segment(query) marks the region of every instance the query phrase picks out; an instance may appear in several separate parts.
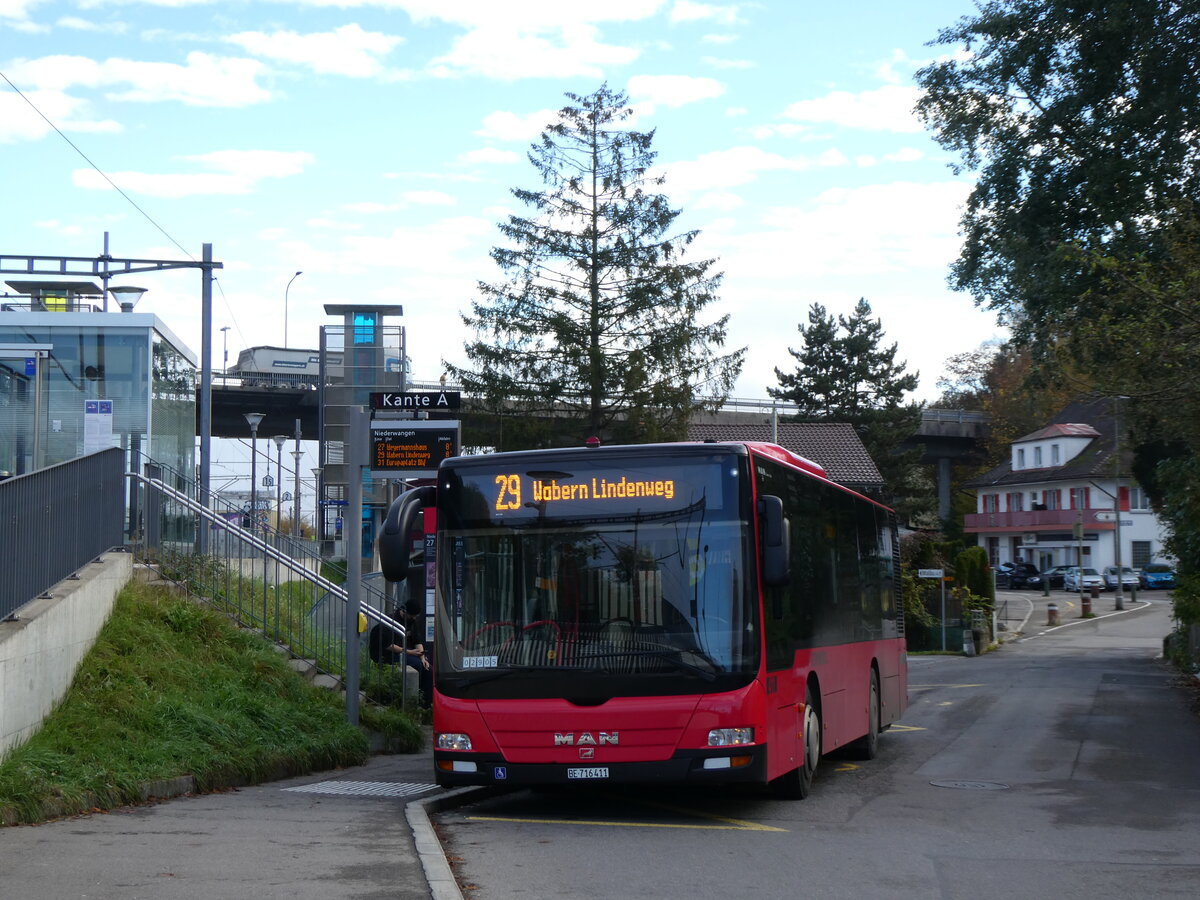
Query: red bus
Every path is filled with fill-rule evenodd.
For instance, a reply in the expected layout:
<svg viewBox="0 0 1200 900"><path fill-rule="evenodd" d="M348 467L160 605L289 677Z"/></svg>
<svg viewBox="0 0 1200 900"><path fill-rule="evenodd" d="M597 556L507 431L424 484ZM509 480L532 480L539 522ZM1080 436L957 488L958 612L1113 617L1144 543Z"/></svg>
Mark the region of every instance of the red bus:
<svg viewBox="0 0 1200 900"><path fill-rule="evenodd" d="M396 581L411 573L424 587L423 564L410 569L410 533L423 506L436 505L436 534L430 605L434 614L434 754L437 783L444 786L565 784L579 781L769 784L781 797L806 797L821 755L845 747L863 759L875 756L880 732L902 715L908 698L895 517L890 510L827 479L821 467L775 445L756 443L685 443L532 451L447 459L439 467L436 486L412 490L397 500L381 533L380 552L386 578Z"/></svg>

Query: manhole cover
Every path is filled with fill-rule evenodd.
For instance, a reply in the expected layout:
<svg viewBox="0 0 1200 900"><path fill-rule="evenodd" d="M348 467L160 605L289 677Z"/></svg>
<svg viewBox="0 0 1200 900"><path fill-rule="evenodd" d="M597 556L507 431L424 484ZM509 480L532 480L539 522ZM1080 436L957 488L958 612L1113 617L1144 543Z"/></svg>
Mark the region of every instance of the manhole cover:
<svg viewBox="0 0 1200 900"><path fill-rule="evenodd" d="M929 784L938 787L963 790L986 791L1007 790L1009 785L996 782L972 781L934 781Z"/></svg>
<svg viewBox="0 0 1200 900"><path fill-rule="evenodd" d="M351 781L326 781L317 783L286 788L282 790L294 792L347 796L401 797L413 795L436 789L436 785L404 783Z"/></svg>

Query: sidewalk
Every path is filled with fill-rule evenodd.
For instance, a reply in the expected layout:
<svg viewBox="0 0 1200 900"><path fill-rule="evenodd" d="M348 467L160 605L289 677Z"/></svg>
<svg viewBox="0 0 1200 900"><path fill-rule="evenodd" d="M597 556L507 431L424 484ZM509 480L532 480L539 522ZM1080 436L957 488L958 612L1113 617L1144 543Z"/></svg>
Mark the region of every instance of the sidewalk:
<svg viewBox="0 0 1200 900"><path fill-rule="evenodd" d="M397 900L462 900L460 892L427 816L426 806L452 802L474 788L448 792L435 785L429 743L420 753L375 756L360 766L201 795L190 794L165 802L61 819L37 826L0 828L0 883L5 897L84 898L91 900L206 900L252 896L261 900L358 900L382 895Z"/></svg>

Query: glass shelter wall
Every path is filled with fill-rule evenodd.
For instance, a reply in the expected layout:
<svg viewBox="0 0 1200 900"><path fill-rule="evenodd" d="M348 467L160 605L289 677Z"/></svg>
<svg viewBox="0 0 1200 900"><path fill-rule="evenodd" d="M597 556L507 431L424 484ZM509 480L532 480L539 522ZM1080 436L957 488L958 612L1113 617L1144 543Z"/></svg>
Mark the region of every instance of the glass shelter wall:
<svg viewBox="0 0 1200 900"><path fill-rule="evenodd" d="M131 464L147 456L183 473L192 471L195 437L195 366L187 352L166 339L155 316L132 314L6 313L0 314L0 344L9 348L0 364L0 469L16 475L109 447L120 447L136 455ZM40 377L33 375L16 348L22 345L49 347L40 361Z"/></svg>

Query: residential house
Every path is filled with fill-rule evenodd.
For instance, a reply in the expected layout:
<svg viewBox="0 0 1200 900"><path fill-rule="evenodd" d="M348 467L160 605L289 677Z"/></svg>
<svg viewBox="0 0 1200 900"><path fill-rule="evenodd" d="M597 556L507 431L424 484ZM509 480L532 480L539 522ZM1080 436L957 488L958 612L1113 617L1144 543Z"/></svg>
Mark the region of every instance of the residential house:
<svg viewBox="0 0 1200 900"><path fill-rule="evenodd" d="M883 478L852 425L845 423L781 423L774 426L767 424L692 424L688 429L688 439L695 441L752 441L774 443L822 466L830 480L856 491L869 494L877 493L883 488Z"/></svg>
<svg viewBox="0 0 1200 900"><path fill-rule="evenodd" d="M983 475L964 483L978 494L976 512L966 516L965 532L976 535L979 545L985 548L993 565L1018 561L1033 563L1042 571L1056 565L1082 565L1100 570L1116 563L1137 568L1163 556L1164 529L1144 492L1131 475L1132 447L1118 439L1119 409L1113 399L1104 398L1070 404L1043 428L1012 441L1008 460Z"/></svg>

